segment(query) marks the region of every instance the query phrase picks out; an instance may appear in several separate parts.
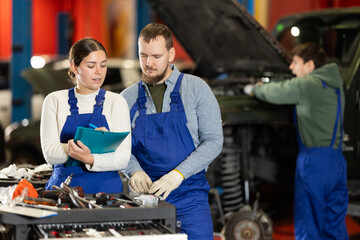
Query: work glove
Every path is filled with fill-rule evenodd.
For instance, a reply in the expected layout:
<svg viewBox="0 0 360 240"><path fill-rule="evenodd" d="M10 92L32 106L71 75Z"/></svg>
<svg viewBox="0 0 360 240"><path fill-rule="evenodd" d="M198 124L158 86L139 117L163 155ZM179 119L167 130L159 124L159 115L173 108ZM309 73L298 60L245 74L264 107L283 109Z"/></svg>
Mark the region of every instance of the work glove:
<svg viewBox="0 0 360 240"><path fill-rule="evenodd" d="M137 171L131 176L129 184L131 191L142 193L147 193L152 183L152 182L149 176L143 171Z"/></svg>
<svg viewBox="0 0 360 240"><path fill-rule="evenodd" d="M244 90L243 90L246 95L253 96L252 92L252 88L253 89L255 85L253 84L247 84L244 88Z"/></svg>
<svg viewBox="0 0 360 240"><path fill-rule="evenodd" d="M171 192L175 189L180 186L180 185L184 179L183 175L178 171L176 170L172 170L172 171L168 173L163 176L158 180L151 184L151 186L148 192L149 193L157 195L155 196L161 196L163 193L163 199L166 199Z"/></svg>

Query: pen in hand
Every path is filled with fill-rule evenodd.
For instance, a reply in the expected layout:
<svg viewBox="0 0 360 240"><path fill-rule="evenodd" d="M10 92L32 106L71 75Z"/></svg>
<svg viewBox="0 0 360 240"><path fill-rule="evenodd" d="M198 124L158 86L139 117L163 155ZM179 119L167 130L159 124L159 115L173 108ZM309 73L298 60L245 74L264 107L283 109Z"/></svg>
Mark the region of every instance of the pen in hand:
<svg viewBox="0 0 360 240"><path fill-rule="evenodd" d="M91 123L89 123L89 126L95 129L97 128L99 128Z"/></svg>

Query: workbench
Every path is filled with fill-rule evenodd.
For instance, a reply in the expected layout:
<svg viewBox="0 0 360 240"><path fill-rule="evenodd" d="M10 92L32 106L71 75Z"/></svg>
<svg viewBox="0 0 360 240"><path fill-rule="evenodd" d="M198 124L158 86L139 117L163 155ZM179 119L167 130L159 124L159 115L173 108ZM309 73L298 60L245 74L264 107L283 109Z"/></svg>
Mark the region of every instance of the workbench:
<svg viewBox="0 0 360 240"><path fill-rule="evenodd" d="M148 221L146 220L154 221L163 225L174 233L176 232L176 207L164 201L160 201L157 206L145 207L141 206L137 207L119 208L106 207L102 209L71 209L67 210L61 209L57 210L57 216L55 216L44 218L33 218L11 213L3 212L0 211L0 223L6 224L14 226L13 232L15 240L21 240L28 239L33 234L31 226L42 224L55 224L59 225L64 224L77 224L96 223L101 224L111 222ZM188 239L182 233L180 238L173 238L176 239ZM160 240L164 238L156 238Z"/></svg>

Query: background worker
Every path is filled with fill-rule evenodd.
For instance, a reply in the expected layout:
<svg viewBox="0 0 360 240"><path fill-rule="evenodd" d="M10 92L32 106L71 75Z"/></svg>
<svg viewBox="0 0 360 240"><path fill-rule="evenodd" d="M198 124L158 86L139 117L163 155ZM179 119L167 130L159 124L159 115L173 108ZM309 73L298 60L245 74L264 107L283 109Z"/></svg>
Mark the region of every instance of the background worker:
<svg viewBox="0 0 360 240"><path fill-rule="evenodd" d="M79 141L75 143L73 139L78 126L84 127L97 126L97 130L120 132L130 132L129 110L126 101L120 95L100 88L104 82L107 71L107 53L101 43L91 38L86 38L78 41L71 47L69 55L70 65L69 75L76 86L68 90L62 90L51 93L45 98L42 110L40 132L42 149L45 160L53 166L53 173L46 185L46 189L52 189L52 185L59 186L70 174L74 174L70 185L83 187L84 193L95 193L99 192L112 193L122 192L122 183L118 171L124 169L128 163L131 153L131 136L127 136L114 153L92 154L89 148Z"/></svg>
<svg viewBox="0 0 360 240"><path fill-rule="evenodd" d="M295 179L295 202L294 206L295 230L295 239L348 239L345 221L348 202L346 163L342 153L343 125L343 111L345 103L343 88L343 81L336 64L332 63L326 64L326 55L323 49L316 43L305 43L295 47L292 52L293 58L289 68L296 77L285 81L246 87L244 92L251 94L264 101L276 104L296 104L296 124L300 149L297 160Z"/></svg>
<svg viewBox="0 0 360 240"><path fill-rule="evenodd" d="M177 209L177 219L181 221L181 230L187 234L189 239L213 239L213 232L211 216L208 201L208 194L210 187L205 177L205 171L210 163L215 159L222 149L223 139L220 109L217 101L208 85L200 78L192 75L180 73L176 66L169 64L174 60L175 54L172 33L168 27L159 23L151 23L142 30L138 38L139 57L142 71L142 80L126 89L121 94L127 101L130 109L130 116L132 124L132 155L125 171L130 178L130 187L133 191L149 193L153 193L158 196L162 195L168 202L175 205Z"/></svg>

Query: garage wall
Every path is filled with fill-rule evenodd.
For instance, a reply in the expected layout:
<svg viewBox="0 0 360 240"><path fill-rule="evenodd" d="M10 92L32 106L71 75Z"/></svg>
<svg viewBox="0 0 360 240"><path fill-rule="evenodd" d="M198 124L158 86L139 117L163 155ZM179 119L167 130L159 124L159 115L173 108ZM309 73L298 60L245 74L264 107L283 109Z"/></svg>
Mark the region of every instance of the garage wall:
<svg viewBox="0 0 360 240"><path fill-rule="evenodd" d="M54 0L50 1L44 0L33 0L32 5L33 10L32 15L33 23L32 21L33 43L33 55L40 55L45 54L52 55L56 53L57 38L56 31L57 31L56 24L56 16L57 12L61 10L61 0Z"/></svg>
<svg viewBox="0 0 360 240"><path fill-rule="evenodd" d="M32 0L33 14L33 54L38 55L42 54L53 55L58 53L58 42L57 14L61 12L69 12L73 18L74 22L74 29L73 42L85 36L91 36L102 42L113 56L124 55L131 58L136 52L132 50L136 41L136 34L125 34L120 31L134 31L136 26L133 19L136 14L135 0ZM279 18L285 15L316 9L335 7L360 6L360 0L304 0L300 1L278 0L258 0L254 2L261 11L257 17L267 18L262 21L265 28L271 30ZM11 44L12 0L0 0L0 59L10 59L11 55ZM126 18L126 24L118 24L114 30L110 10L115 8L108 7L116 2L118 6L123 6L122 11L129 6L131 10L126 12L133 18ZM117 14L118 20L126 15ZM123 22L124 20L118 22Z"/></svg>
<svg viewBox="0 0 360 240"><path fill-rule="evenodd" d="M109 41L107 37L108 33L107 27L106 9L105 11L106 5L112 0L32 0L32 9L33 13L32 17L33 47L33 55L43 55L41 54L54 55L58 53L58 26L57 17L59 13L64 12L70 13L73 19L74 23L73 41L76 41L86 36L90 36L95 38L104 44L107 49L108 47ZM10 59L11 55L11 43L12 9L12 0L0 0L0 59Z"/></svg>
<svg viewBox="0 0 360 240"><path fill-rule="evenodd" d="M72 17L73 23L73 41L76 41L84 37L90 36L102 42L106 42L104 26L105 24L105 18L103 8L103 2L106 1L98 0L33 0L33 51L34 55L40 55L44 54L53 55L58 53L58 14L66 12Z"/></svg>
<svg viewBox="0 0 360 240"><path fill-rule="evenodd" d="M11 14L12 10L11 5L11 1L9 0L0 0L0 60L4 58L4 59L8 59L10 57L11 51L10 45L11 29L11 23L10 25L11 19Z"/></svg>

